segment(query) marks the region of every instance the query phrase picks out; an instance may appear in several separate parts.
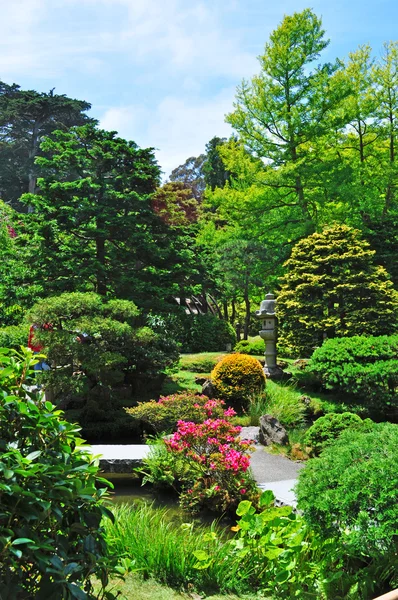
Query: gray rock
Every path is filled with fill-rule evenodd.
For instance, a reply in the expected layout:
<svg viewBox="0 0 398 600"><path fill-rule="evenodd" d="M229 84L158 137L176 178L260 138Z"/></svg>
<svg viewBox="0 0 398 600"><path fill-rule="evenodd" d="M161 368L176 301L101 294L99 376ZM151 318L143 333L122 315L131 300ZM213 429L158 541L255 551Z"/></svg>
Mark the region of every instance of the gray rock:
<svg viewBox="0 0 398 600"><path fill-rule="evenodd" d="M250 440L254 442L255 444L259 443L259 436L260 428L257 426L249 426L247 427L242 427L241 431L239 435L240 438L246 440Z"/></svg>
<svg viewBox="0 0 398 600"><path fill-rule="evenodd" d="M210 379L207 379L203 385L202 388L202 394L207 396L211 399L215 398L216 397L215 388L213 384Z"/></svg>
<svg viewBox="0 0 398 600"><path fill-rule="evenodd" d="M262 416L261 416L259 420L260 424L260 428L259 439L260 443L266 446L270 445L274 443L277 444L284 445L288 444L288 436L286 431L279 421L271 415L267 414Z"/></svg>
<svg viewBox="0 0 398 600"><path fill-rule="evenodd" d="M195 383L199 385L203 385L208 379L207 377L201 376L196 376L195 379Z"/></svg>

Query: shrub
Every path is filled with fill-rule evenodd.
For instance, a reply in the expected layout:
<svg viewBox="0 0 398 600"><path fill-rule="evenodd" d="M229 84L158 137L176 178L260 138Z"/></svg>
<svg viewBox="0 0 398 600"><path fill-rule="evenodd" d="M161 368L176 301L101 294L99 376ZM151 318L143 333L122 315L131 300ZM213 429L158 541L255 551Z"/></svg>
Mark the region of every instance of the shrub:
<svg viewBox="0 0 398 600"><path fill-rule="evenodd" d="M254 394L258 393L265 387L265 376L261 365L258 360L248 355L240 354L232 354L226 356L216 365L211 374L211 378L215 388L217 396L224 399L236 409L247 409L249 405L250 400Z"/></svg>
<svg viewBox="0 0 398 600"><path fill-rule="evenodd" d="M176 430L178 421L182 420L196 423L200 423L209 418L216 418L224 416L223 401L219 400L211 400L206 396L196 394L188 392L166 396L161 396L158 401L151 400L150 402L139 403L137 407L131 408L127 408L126 411L129 415L141 421L144 427L151 433L171 432Z"/></svg>
<svg viewBox="0 0 398 600"><path fill-rule="evenodd" d="M3 347L13 349L18 349L22 346L27 346L29 330L29 326L22 324L20 325L11 325L0 329L0 347Z"/></svg>
<svg viewBox="0 0 398 600"><path fill-rule="evenodd" d="M184 333L181 339L177 340L181 343L181 351L187 353L225 351L228 344L233 347L236 342L236 334L234 329L230 323L215 316L210 314L187 316L183 317L184 329Z"/></svg>
<svg viewBox="0 0 398 600"><path fill-rule="evenodd" d="M234 351L239 353L253 355L257 356L264 355L265 349L265 342L261 339L251 341L247 340L242 340L237 343L234 348Z"/></svg>
<svg viewBox="0 0 398 600"><path fill-rule="evenodd" d="M290 259L285 263L286 271L278 298L277 310L280 321L280 345L288 347L298 356L310 356L314 348L321 346L325 334L330 338L358 335L385 335L397 329L397 294L384 268L373 263L375 253L361 236L360 232L345 225L336 225L319 233L315 233L297 243L294 247Z"/></svg>
<svg viewBox="0 0 398 600"><path fill-rule="evenodd" d="M330 413L317 419L313 425L307 431L304 440L304 444L311 447L313 454L317 456L339 436L345 429L357 429L357 430L369 428L373 427L373 422L369 419L363 420L356 414L348 412L338 414L334 413Z"/></svg>
<svg viewBox="0 0 398 600"><path fill-rule="evenodd" d="M164 475L165 469L159 469L156 461L150 455L149 460L144 460L144 466L150 469L149 474L142 470L147 480L156 483L156 472L162 483L169 481L171 486L180 490L180 506L193 513L205 508L220 513L234 510L242 498L247 498L255 501L258 496L256 484L249 470L249 456L250 442L237 438L241 428L232 425L228 420L235 412L228 408L223 419L208 419L202 423L196 424L191 422L179 421L177 431L170 439L163 442L170 456L169 460L157 448L156 452L163 465L167 465L168 472L166 481Z"/></svg>
<svg viewBox="0 0 398 600"><path fill-rule="evenodd" d="M126 300L105 300L97 294L76 292L45 299L35 305L29 313L30 322L40 325L50 323L54 327L49 331L38 330L37 339L43 343L50 363L58 367L43 374L56 397L71 394L87 397L89 390L92 398L94 387L111 389L126 384L138 386L142 377L149 382L153 381L178 359L177 348L148 327L138 327L136 322L139 312L134 303ZM79 343L76 339L78 332L87 334L87 343Z"/></svg>
<svg viewBox="0 0 398 600"><path fill-rule="evenodd" d="M391 424L377 424L369 431L357 431L350 429L342 432L337 440L323 451L319 458L311 459L300 473L297 488L298 506L309 524L325 539L330 536L340 540L346 547L358 552L360 556L374 556L381 562L388 559L388 554L395 555L398 549L398 535L397 531L398 513L398 472L396 467L398 458L398 426Z"/></svg>
<svg viewBox="0 0 398 600"><path fill-rule="evenodd" d="M386 416L393 418L396 411L398 380L398 335L377 337L367 336L355 336L351 338L344 338L328 340L318 349L314 353L310 362L310 370L321 382L324 387L338 392L343 395L352 395L377 415Z"/></svg>
<svg viewBox="0 0 398 600"><path fill-rule="evenodd" d="M101 523L103 516L112 516L100 501L106 492L106 481L98 477L98 466L78 436L79 428L63 419L62 413L36 393L26 391L33 382L31 367L35 362L29 350L19 353L1 348L0 353L0 463L1 510L0 519L0 596L6 598L95 598L90 579L97 576L105 587L108 577L109 561Z"/></svg>

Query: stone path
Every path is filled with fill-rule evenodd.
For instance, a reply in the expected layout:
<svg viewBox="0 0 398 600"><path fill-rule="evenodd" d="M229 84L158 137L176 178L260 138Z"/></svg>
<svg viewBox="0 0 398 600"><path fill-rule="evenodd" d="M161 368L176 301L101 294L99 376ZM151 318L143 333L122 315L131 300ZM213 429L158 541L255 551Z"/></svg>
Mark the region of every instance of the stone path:
<svg viewBox="0 0 398 600"><path fill-rule="evenodd" d="M295 484L299 470L304 466L300 463L294 462L280 455L269 454L262 445L256 445L251 457L251 467L254 477L260 488L264 490L269 489L273 491L279 504L287 504L295 506L295 497L293 492L291 491ZM100 466L103 472L107 474L122 473L131 473L134 468L140 466L144 457L149 453L151 447L144 445L91 445L93 455L101 455Z"/></svg>

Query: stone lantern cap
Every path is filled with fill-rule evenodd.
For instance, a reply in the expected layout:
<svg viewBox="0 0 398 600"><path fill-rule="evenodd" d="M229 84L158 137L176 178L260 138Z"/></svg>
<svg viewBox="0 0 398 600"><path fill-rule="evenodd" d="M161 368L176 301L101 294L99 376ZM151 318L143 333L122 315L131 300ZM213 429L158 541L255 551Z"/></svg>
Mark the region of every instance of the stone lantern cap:
<svg viewBox="0 0 398 600"><path fill-rule="evenodd" d="M275 312L276 302L274 294L270 293L265 295L265 299L261 302L260 306L260 310L256 311L255 315L259 318L263 318L265 316L275 316Z"/></svg>

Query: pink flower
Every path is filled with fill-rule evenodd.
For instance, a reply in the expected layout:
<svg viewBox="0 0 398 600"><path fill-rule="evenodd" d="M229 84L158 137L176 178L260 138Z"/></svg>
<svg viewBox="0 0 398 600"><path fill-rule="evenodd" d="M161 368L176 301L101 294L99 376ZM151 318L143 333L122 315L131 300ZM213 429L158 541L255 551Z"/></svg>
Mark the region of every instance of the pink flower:
<svg viewBox="0 0 398 600"><path fill-rule="evenodd" d="M240 490L240 494L244 495L244 493L245 495L247 490L244 488L243 488Z"/></svg>

